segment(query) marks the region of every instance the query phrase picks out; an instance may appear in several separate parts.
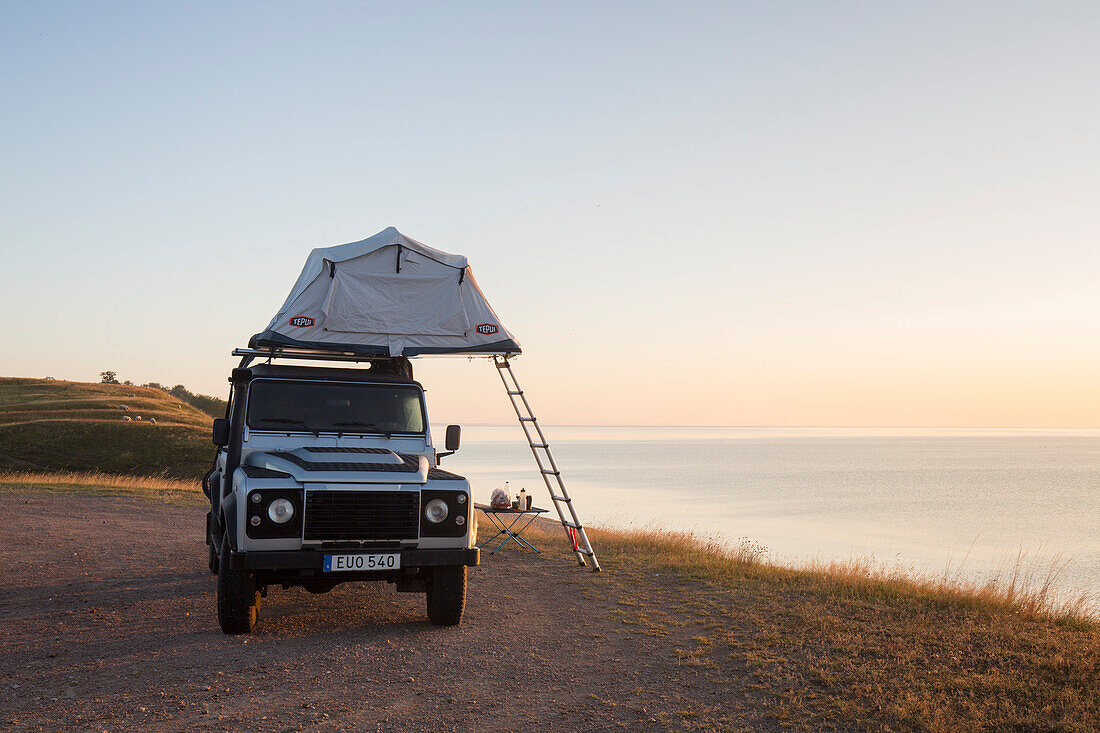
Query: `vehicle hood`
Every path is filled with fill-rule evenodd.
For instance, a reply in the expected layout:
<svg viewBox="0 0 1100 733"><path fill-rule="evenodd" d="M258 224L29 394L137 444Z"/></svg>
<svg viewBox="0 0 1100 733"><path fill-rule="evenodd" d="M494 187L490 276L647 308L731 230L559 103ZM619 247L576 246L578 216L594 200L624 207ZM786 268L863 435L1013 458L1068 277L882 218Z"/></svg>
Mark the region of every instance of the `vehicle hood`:
<svg viewBox="0 0 1100 733"><path fill-rule="evenodd" d="M384 448L338 447L314 447L300 447L290 451L267 451L249 453L243 464L282 472L291 475L298 482L414 484L424 484L428 477L429 462L424 456L408 454L398 454Z"/></svg>

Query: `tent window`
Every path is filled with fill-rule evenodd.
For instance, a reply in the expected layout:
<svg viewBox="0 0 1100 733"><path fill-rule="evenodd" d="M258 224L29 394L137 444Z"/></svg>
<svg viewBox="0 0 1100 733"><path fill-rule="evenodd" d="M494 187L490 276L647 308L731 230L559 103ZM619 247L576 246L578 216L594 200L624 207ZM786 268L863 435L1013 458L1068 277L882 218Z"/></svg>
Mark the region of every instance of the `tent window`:
<svg viewBox="0 0 1100 733"><path fill-rule="evenodd" d="M374 273L367 282L341 270L333 278L323 309L325 331L377 334L463 336L471 329L458 282L451 273L426 275Z"/></svg>

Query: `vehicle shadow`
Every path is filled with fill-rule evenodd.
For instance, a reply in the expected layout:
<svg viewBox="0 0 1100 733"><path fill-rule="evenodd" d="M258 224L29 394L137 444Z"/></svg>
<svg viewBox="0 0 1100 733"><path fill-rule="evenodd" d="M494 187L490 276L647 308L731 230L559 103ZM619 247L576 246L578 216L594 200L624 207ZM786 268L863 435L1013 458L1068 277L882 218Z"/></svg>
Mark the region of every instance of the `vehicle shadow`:
<svg viewBox="0 0 1100 733"><path fill-rule="evenodd" d="M349 583L338 586L325 594L313 594L301 588L270 588L268 597L261 602L259 621L251 635L305 636L356 635L368 634L377 637L390 638L419 634L434 628L427 620L424 595L420 593L397 593L391 585L384 583Z"/></svg>
<svg viewBox="0 0 1100 733"><path fill-rule="evenodd" d="M101 579L42 583L29 582L19 587L0 590L0 618L26 618L44 614L56 613L59 608L96 607L117 607L138 602L153 602L189 596L203 591L206 579L213 577L207 572L195 570L191 572L109 577Z"/></svg>

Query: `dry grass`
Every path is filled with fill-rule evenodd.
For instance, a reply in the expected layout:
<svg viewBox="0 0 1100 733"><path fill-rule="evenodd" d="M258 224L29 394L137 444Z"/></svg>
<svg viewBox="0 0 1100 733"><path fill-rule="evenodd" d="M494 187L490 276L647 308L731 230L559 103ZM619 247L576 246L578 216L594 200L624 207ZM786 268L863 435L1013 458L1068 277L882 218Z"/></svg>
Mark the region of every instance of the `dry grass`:
<svg viewBox="0 0 1100 733"><path fill-rule="evenodd" d="M949 603L1050 619L1063 623L1091 625L1100 622L1100 609L1097 595L1085 592L1069 595L1059 586L1059 580L1069 561L1059 556L1044 560L1021 551L998 573L984 582L971 579L958 570L947 569L941 574L921 573L913 569L877 563L873 558L855 558L844 561L806 561L790 566L767 562L768 549L744 537L732 544L714 538L652 528L629 530L595 528L588 531L594 544L598 542L603 554L610 551L621 557L643 558L646 563L675 570L694 579L716 582L731 581L748 576L769 577L778 582L804 582L809 578L823 592L833 595L882 600L922 598L930 602ZM553 540L554 525L542 528Z"/></svg>
<svg viewBox="0 0 1100 733"><path fill-rule="evenodd" d="M1036 563L1020 554L997 579L979 583L952 572L929 576L864 560L831 563L809 562L793 567L766 562L766 548L745 540L729 546L708 538L666 531L594 529L588 532L599 554L610 589L583 594L595 602L604 594L616 599L604 617L619 627L621 635L643 635L663 640L676 664L698 670L701 684L719 685L730 695L755 699L780 726L803 730L1015 730L1100 731L1100 626L1094 597L1065 598L1056 585L1064 562ZM568 551L561 527L544 521L529 537L544 550L563 554ZM721 726L716 719L703 719L699 727Z"/></svg>
<svg viewBox="0 0 1100 733"><path fill-rule="evenodd" d="M0 487L82 494L144 498L178 504L201 504L207 501L198 483L193 481L140 476L131 476L100 473L4 472L0 474Z"/></svg>

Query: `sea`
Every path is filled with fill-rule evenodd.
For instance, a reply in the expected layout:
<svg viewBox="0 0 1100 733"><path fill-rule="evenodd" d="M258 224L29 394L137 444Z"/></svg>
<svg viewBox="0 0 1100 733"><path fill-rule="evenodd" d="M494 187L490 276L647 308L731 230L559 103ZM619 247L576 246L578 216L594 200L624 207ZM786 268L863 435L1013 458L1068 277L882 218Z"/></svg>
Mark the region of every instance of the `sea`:
<svg viewBox="0 0 1100 733"><path fill-rule="evenodd" d="M861 560L939 578L1007 582L1014 572L1036 584L1054 573L1059 597L1100 592L1100 430L951 428L599 427L548 426L543 428L584 524L616 528L654 528L689 532L730 545L747 542L763 546L769 560L793 565L806 561ZM507 486L513 495L522 488L533 494L535 505L553 509L519 425L464 427L461 450L444 460L443 467L469 477L477 502L488 502L492 489ZM433 439L442 447L444 426L433 426Z"/></svg>

